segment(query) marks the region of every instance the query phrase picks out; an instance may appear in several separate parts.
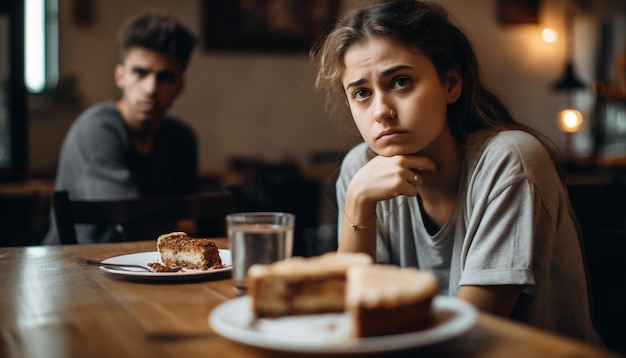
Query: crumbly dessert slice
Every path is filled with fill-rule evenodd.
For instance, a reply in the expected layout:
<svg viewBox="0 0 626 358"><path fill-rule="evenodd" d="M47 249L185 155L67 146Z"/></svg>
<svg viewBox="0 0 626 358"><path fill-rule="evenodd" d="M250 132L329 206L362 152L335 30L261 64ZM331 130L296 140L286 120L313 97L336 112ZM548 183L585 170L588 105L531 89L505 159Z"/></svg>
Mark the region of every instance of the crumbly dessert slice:
<svg viewBox="0 0 626 358"><path fill-rule="evenodd" d="M370 265L372 261L371 256L360 253L341 253L331 252L319 256L307 258L299 257L294 257L268 265L258 264L251 266L248 272L248 293L252 299L252 310L259 317L277 317L287 315L308 314L328 312L340 312L344 310L345 303L346 272L349 267L354 266Z"/></svg>
<svg viewBox="0 0 626 358"><path fill-rule="evenodd" d="M402 268L390 265L353 266L347 271L346 310L354 321L354 336L359 337L377 336L410 332L426 328L433 322L431 307L432 301L438 290L438 282L434 273L419 270L415 268Z"/></svg>
<svg viewBox="0 0 626 358"><path fill-rule="evenodd" d="M157 239L157 250L160 254L163 264L168 267L179 266L188 269L206 270L210 268L223 268L222 262L219 254L219 250L214 242L203 238L192 238L183 232L175 232L162 235Z"/></svg>

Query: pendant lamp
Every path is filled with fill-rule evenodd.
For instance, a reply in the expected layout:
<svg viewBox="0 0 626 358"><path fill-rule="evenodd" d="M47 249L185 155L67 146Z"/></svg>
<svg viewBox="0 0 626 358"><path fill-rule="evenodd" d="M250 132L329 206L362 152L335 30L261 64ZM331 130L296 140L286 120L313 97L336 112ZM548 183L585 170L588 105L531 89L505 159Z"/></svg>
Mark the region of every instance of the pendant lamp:
<svg viewBox="0 0 626 358"><path fill-rule="evenodd" d="M583 89L587 86L578 77L575 72L573 60L573 45L574 41L573 22L576 12L570 3L568 1L565 19L566 42L567 60L563 72L559 79L552 84L552 89L555 91L567 91Z"/></svg>
<svg viewBox="0 0 626 358"><path fill-rule="evenodd" d="M587 86L578 78L575 72L573 62L570 57L566 63L563 73L559 79L552 84L553 91L567 91L583 89Z"/></svg>

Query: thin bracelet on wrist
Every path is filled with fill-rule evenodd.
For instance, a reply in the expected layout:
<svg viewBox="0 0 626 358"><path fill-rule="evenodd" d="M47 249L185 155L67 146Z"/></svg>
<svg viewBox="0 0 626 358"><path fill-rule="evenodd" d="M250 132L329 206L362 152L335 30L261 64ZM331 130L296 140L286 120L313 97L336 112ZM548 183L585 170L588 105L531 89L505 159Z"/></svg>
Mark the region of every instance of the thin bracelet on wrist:
<svg viewBox="0 0 626 358"><path fill-rule="evenodd" d="M373 213L360 222L355 224L348 216L344 209L344 215L346 219L350 222L352 230L355 232L359 229L370 229L370 227L367 227L361 225L372 218L372 217L376 218L376 212Z"/></svg>

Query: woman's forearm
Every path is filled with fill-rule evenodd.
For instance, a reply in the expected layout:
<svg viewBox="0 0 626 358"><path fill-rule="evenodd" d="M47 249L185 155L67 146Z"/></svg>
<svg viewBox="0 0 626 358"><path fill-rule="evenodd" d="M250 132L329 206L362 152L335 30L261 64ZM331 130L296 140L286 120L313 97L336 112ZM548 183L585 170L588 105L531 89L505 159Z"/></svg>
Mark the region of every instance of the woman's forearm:
<svg viewBox="0 0 626 358"><path fill-rule="evenodd" d="M358 200L358 196L354 196L348 191L344 208L338 251L343 252L361 252L366 253L375 258L376 252L376 229L377 225L376 210L376 203L369 202L365 200Z"/></svg>
<svg viewBox="0 0 626 358"><path fill-rule="evenodd" d="M480 310L505 317L510 315L524 287L520 285L495 285L491 286L461 286L456 297L470 303Z"/></svg>

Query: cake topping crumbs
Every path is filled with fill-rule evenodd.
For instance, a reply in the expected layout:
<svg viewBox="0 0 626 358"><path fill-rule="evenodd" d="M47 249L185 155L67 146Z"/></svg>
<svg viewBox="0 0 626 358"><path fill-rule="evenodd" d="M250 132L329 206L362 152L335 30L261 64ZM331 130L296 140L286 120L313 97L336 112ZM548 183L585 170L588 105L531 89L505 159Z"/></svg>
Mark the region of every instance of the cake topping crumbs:
<svg viewBox="0 0 626 358"><path fill-rule="evenodd" d="M168 266L163 264L159 262L151 262L146 265L153 271L151 272L174 272L183 271L182 267L178 266Z"/></svg>

